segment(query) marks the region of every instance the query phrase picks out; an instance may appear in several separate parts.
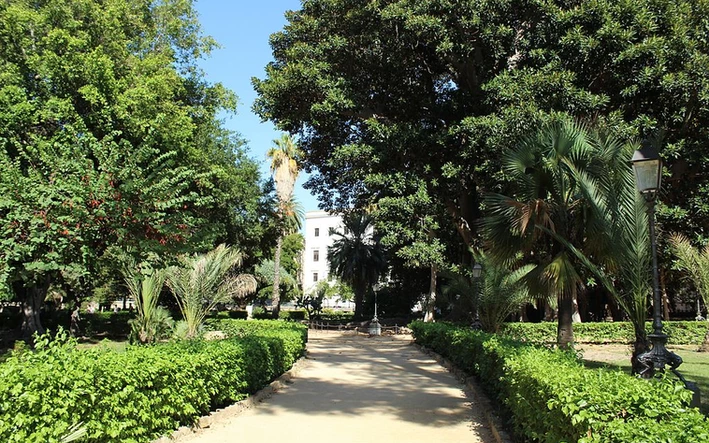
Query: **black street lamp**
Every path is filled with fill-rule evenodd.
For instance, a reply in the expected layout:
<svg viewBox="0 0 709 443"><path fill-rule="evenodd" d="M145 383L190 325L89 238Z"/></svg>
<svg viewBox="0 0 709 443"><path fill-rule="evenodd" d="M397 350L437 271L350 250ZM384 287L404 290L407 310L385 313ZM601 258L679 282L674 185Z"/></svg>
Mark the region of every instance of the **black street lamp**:
<svg viewBox="0 0 709 443"><path fill-rule="evenodd" d="M473 279L475 283L475 319L471 328L479 330L483 328L479 317L479 297L480 289L478 285L479 280L482 274L482 265L479 263L475 263L472 269L472 273Z"/></svg>
<svg viewBox="0 0 709 443"><path fill-rule="evenodd" d="M640 371L640 375L645 378L649 378L653 376L656 370L664 371L666 365L670 365L670 370L684 381L684 378L675 370L682 364L682 358L666 349L668 337L663 331L662 315L661 308L662 303L660 294L657 255L657 246L655 228L655 202L661 186L661 179L662 163L658 151L649 141L644 140L640 149L636 150L631 160L635 175L638 190L644 197L648 204L649 232L651 243L653 274L653 332L648 336L652 344L652 349L643 353L638 356L638 362L645 368Z"/></svg>

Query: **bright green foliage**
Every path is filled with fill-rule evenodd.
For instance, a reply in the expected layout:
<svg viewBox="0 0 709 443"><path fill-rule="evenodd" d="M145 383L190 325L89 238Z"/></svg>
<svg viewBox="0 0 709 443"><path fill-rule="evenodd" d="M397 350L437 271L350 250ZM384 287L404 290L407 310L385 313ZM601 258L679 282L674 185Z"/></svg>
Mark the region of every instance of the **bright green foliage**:
<svg viewBox="0 0 709 443"><path fill-rule="evenodd" d="M275 266L273 260L265 260L257 265L255 269L255 274L260 283L258 294L259 298L264 300L272 296L275 273ZM280 290L279 291L281 300L292 300L298 291L298 283L291 273L286 270L284 266L280 266L279 279Z"/></svg>
<svg viewBox="0 0 709 443"><path fill-rule="evenodd" d="M158 306L158 300L164 285L166 276L164 270L148 270L147 275L142 275L134 269L126 270L125 280L130 296L134 300L136 308L136 318L131 321L131 331L130 338L131 342L148 343L153 343L159 339L166 337L171 329L171 319L167 310Z"/></svg>
<svg viewBox="0 0 709 443"><path fill-rule="evenodd" d="M669 429L679 430L678 423L691 424L691 428L678 432L676 441L691 441L689 432L705 435L709 430L709 423L699 419L701 413L688 407L692 394L678 381L669 376L649 381L636 378L618 371L603 369L585 369L573 353L526 345L497 336L440 323L413 322L410 326L418 343L431 349L449 359L460 368L479 377L484 385L504 406L511 416L515 433L525 440L554 443L565 442L617 441L610 436L614 433L629 433L633 423L642 424L647 431L641 441L663 441L658 436L666 435ZM656 422L655 428L648 427L649 419Z"/></svg>
<svg viewBox="0 0 709 443"><path fill-rule="evenodd" d="M574 325L575 339L577 343L592 343L597 344L614 343L632 344L635 340L635 330L633 322L585 322ZM512 339L537 344L550 344L555 342L556 324L551 322L533 323L525 323L518 322L502 324L501 334ZM709 330L709 326L706 322L686 321L663 321L664 331L669 337L670 344L683 345L699 345L703 343L705 335ZM648 330L652 330L651 323L647 322L643 327Z"/></svg>
<svg viewBox="0 0 709 443"><path fill-rule="evenodd" d="M192 424L196 418L214 408L226 405L256 391L288 368L303 352L307 330L299 324L270 322L237 337L212 342L192 341L128 348L124 353L103 349L77 350L73 342L61 331L55 341L46 336L38 337L36 352L23 352L12 356L0 365L0 440L10 443L56 442L76 423L83 422L87 430L86 442L141 442L148 441L183 424Z"/></svg>
<svg viewBox="0 0 709 443"><path fill-rule="evenodd" d="M694 247L688 239L680 234L676 234L670 237L670 243L672 251L677 259L677 266L682 270L686 272L694 285L705 304L709 306L709 244L702 249Z"/></svg>
<svg viewBox="0 0 709 443"><path fill-rule="evenodd" d="M484 255L485 254L475 254L476 263L480 263L483 268L479 281L461 272L447 272L443 274L447 279L442 286L442 293L447 296L450 303L464 303L471 307L467 311L473 313L477 306L482 329L488 332L498 332L509 315L518 310L521 306L530 301L530 296L523 279L535 265L527 265L511 270L500 265L495 264Z"/></svg>
<svg viewBox="0 0 709 443"><path fill-rule="evenodd" d="M196 338L200 327L209 313L219 304L242 298L256 291L256 279L250 274L238 274L235 270L241 266L243 258L242 252L237 249L222 244L208 253L180 257L180 266L170 267L167 272L168 284L176 299L180 310L186 323L186 338Z"/></svg>
<svg viewBox="0 0 709 443"><path fill-rule="evenodd" d="M260 194L257 165L244 154L243 141L223 129L216 117L220 110L234 110L237 97L220 85L208 84L195 63L215 46L213 40L201 35L192 0L49 0L37 2L10 0L0 4L0 171L0 292L30 304L28 299L40 300L51 282L70 286L76 299L86 298L101 281L96 277L119 278L100 271L127 255L140 260L157 256L169 262L176 254L211 248L218 240L248 241ZM27 329L42 327L36 322Z"/></svg>

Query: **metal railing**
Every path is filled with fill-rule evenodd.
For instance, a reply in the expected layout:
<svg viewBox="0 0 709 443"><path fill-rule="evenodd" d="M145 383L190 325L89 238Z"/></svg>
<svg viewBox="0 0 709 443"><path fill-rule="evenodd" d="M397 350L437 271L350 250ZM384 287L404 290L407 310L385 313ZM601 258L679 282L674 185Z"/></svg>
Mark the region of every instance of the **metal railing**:
<svg viewBox="0 0 709 443"><path fill-rule="evenodd" d="M329 322L319 322L316 321L308 323L309 329L321 331L328 331L351 332L358 334L360 333L369 335L369 326L359 326L336 323L332 324ZM395 335L408 333L408 328L396 324L393 326L386 326L382 325L381 328L382 334Z"/></svg>

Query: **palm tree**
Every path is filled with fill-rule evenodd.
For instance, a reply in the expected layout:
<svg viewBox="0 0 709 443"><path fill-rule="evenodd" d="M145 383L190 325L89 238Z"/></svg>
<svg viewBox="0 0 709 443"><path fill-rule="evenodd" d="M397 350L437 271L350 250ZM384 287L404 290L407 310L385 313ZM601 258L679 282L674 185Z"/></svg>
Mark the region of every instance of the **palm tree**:
<svg viewBox="0 0 709 443"><path fill-rule="evenodd" d="M328 248L328 259L331 273L350 285L354 292L354 298L355 308L354 317L360 319L363 315L363 303L365 294L379 279L385 272L387 268L387 262L383 248L377 236L373 235L373 220L369 215L362 213L350 213L343 218L344 232L335 231L333 244Z"/></svg>
<svg viewBox="0 0 709 443"><path fill-rule="evenodd" d="M629 163L637 144L624 142L613 136L596 132L593 141L597 152L595 165L589 168L599 184L599 190L603 196L600 206L594 206L595 218L601 225L600 230L603 235L596 235L589 252L603 266L604 270L600 269L580 254L576 254L595 275L628 316L633 325L635 334L634 349L631 361L634 371L639 369L636 357L648 349L648 341L645 327L651 286L650 243L647 204L636 188L634 175Z"/></svg>
<svg viewBox="0 0 709 443"><path fill-rule="evenodd" d="M215 309L218 304L228 302L235 298L241 298L256 291L256 280L251 274L240 274L235 270L242 264L243 254L236 249L222 244L208 253L181 257L181 266L172 267L168 271L168 285L174 294L181 312L186 323L186 338L195 338L200 327L211 310Z"/></svg>
<svg viewBox="0 0 709 443"><path fill-rule="evenodd" d="M586 128L567 119L545 126L537 133L527 138L503 157L503 163L506 171L513 180L516 190L514 197L491 193L484 198L489 211L483 222L489 252L494 262L505 265L511 265L521 250L536 265L525 278L534 294L545 296L550 293L557 299L558 311L557 344L565 349L573 344L573 328L574 302L584 282L579 261L569 245L581 247L591 230L600 226L594 219L595 212L587 210L590 205L602 206L596 184L586 169L591 163L595 151Z"/></svg>
<svg viewBox="0 0 709 443"><path fill-rule="evenodd" d="M170 329L172 321L167 310L157 305L165 280L165 270L148 269L145 275L137 271L134 266L127 266L123 271L125 283L136 306L136 318L131 321L130 341L145 344L154 342L166 335Z"/></svg>
<svg viewBox="0 0 709 443"><path fill-rule="evenodd" d="M690 277L706 306L709 306L709 244L700 250L692 245L688 238L680 234L675 234L670 237L670 243L672 251L677 259L676 263L680 269L688 273ZM709 332L708 332L700 349L703 352L709 351Z"/></svg>
<svg viewBox="0 0 709 443"><path fill-rule="evenodd" d="M484 331L496 333L509 315L519 310L520 306L532 301L523 279L535 266L530 264L510 269L494 263L483 253L473 253L476 263L480 263L484 271L478 281L474 281L470 276L458 271L447 271L442 274L446 277L446 282L442 287L442 292L452 302L463 303L471 308L470 312L475 309L479 311L481 327Z"/></svg>
<svg viewBox="0 0 709 443"><path fill-rule="evenodd" d="M255 274L258 281L264 286L259 291L259 298L262 297L267 298L269 294L272 294L275 275L275 271L274 260L264 260L257 265L255 269ZM296 291L298 284L296 278L289 273L288 270L281 266L279 271L280 277L280 286L288 291Z"/></svg>
<svg viewBox="0 0 709 443"><path fill-rule="evenodd" d="M294 232L293 228L300 229L302 217L298 217L297 203L292 199L293 189L299 173L299 160L303 154L292 137L287 134L283 134L280 139L274 140L275 147L269 149L267 155L271 160L271 172L275 181L278 200L278 210L279 228L274 258L274 267L275 271L272 298L272 308L273 318L278 318L280 307L280 295L279 291L280 277L280 260L283 237L289 233Z"/></svg>

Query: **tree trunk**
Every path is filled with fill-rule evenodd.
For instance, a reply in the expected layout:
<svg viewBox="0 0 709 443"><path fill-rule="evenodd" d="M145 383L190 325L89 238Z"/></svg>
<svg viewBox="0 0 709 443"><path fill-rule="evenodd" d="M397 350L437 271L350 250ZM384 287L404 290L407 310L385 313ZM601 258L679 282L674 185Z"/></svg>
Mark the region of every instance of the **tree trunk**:
<svg viewBox="0 0 709 443"><path fill-rule="evenodd" d="M558 318L557 341L558 346L562 349L568 349L572 347L574 339L573 330L573 298L572 294L567 294L565 295L560 295L558 302Z"/></svg>
<svg viewBox="0 0 709 443"><path fill-rule="evenodd" d="M429 294L427 298L426 305L426 310L424 318L424 322L434 322L434 317L436 298L437 269L437 267L435 264L430 267L430 281Z"/></svg>
<svg viewBox="0 0 709 443"><path fill-rule="evenodd" d="M21 281L15 284L16 293L19 297L23 316L21 331L23 338L30 339L34 333L41 334L45 334L45 328L42 326L40 317L41 309L47 293L51 280L49 276L45 276L37 283L34 286L27 288L22 287ZM16 292L19 288L20 292Z"/></svg>
<svg viewBox="0 0 709 443"><path fill-rule="evenodd" d="M81 301L76 301L70 317L70 333L72 337L78 337L81 335L80 320L81 322L80 313Z"/></svg>
<svg viewBox="0 0 709 443"><path fill-rule="evenodd" d="M644 366L640 365L638 361L638 356L650 349L649 346L644 325L638 325L634 324L635 336L635 340L633 346L633 351L631 357L631 362L632 374L635 375L639 374L640 371L644 369Z"/></svg>
<svg viewBox="0 0 709 443"><path fill-rule="evenodd" d="M364 302L364 298L366 290L366 283L365 285L359 283L353 284L354 298L355 308L354 315L354 319L359 319L363 318Z"/></svg>
<svg viewBox="0 0 709 443"><path fill-rule="evenodd" d="M274 257L274 278L273 282L272 305L272 315L274 319L278 319L280 311L280 294L279 290L280 278L280 264L282 244L283 235L281 232L278 237Z"/></svg>

